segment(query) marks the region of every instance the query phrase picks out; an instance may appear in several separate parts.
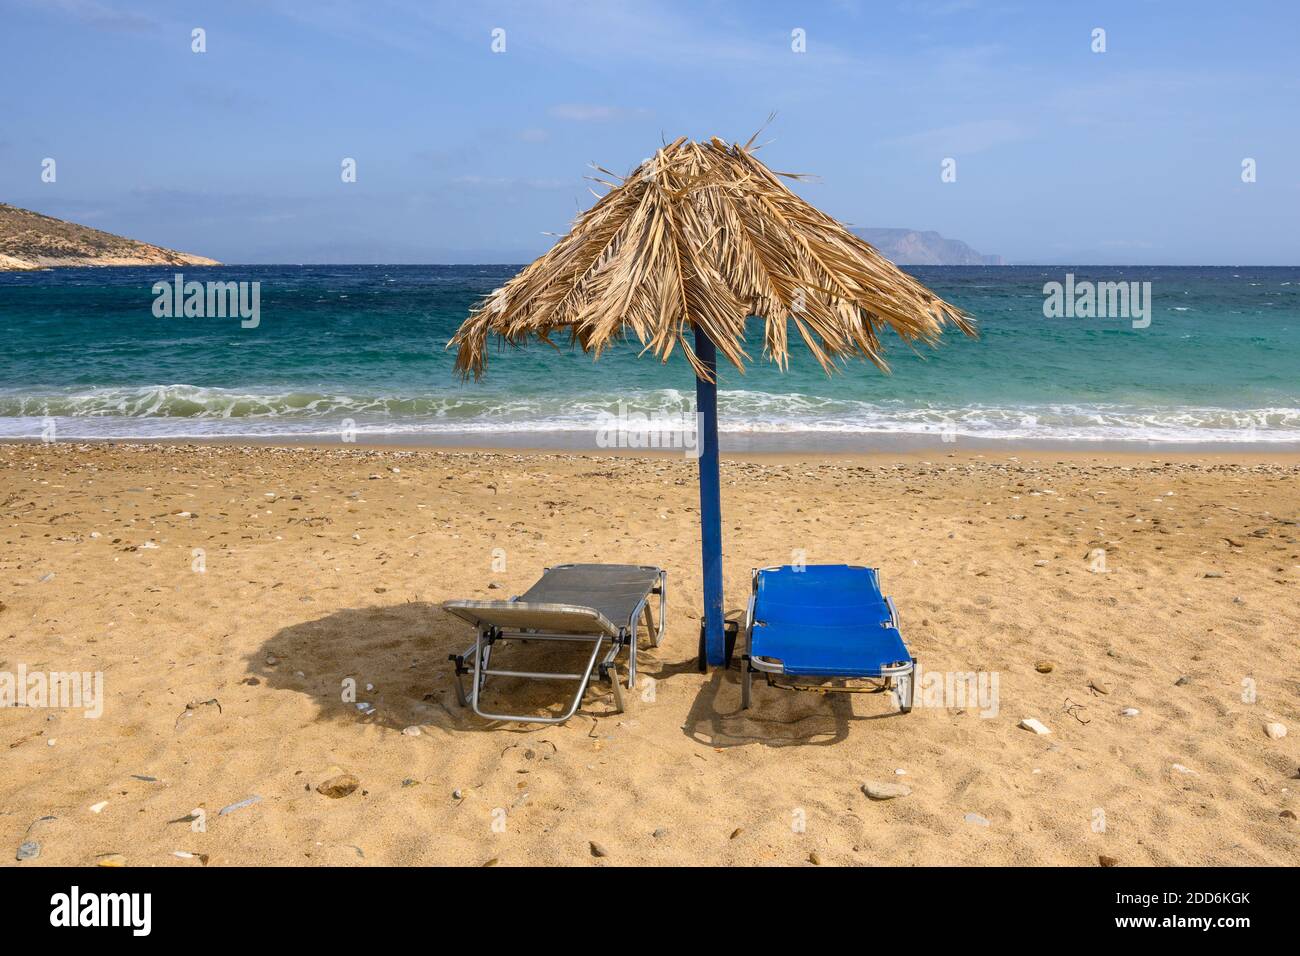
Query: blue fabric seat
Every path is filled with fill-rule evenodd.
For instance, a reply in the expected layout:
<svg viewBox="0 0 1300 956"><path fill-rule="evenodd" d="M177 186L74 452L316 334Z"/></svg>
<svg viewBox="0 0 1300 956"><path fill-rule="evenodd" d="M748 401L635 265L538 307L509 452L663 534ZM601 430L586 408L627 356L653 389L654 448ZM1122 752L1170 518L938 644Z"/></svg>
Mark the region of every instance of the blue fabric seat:
<svg viewBox="0 0 1300 956"><path fill-rule="evenodd" d="M875 569L842 565L787 567L756 571L753 618L748 655L781 663L787 676L858 678L880 677L882 668L912 659L893 621L890 609L880 590Z"/></svg>

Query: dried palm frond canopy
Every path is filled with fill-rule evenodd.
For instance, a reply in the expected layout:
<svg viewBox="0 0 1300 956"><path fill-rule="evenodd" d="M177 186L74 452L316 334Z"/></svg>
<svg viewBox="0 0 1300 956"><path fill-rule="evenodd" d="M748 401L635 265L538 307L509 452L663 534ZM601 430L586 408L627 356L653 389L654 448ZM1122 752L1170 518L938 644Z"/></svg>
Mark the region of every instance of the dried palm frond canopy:
<svg viewBox="0 0 1300 956"><path fill-rule="evenodd" d="M829 373L840 359L860 356L887 370L879 334L888 325L907 343L935 343L947 323L974 335L970 319L881 256L873 247L792 193L779 177L800 177L772 171L755 157L752 142L732 146L719 139L696 143L683 138L663 147L619 182L598 180L611 188L550 250L477 305L449 344L458 348L456 367L464 376L483 374L490 336L518 346L532 336L553 345L552 335L567 332L572 342L596 355L631 332L645 349L664 361L680 346L698 376L711 381L711 371L697 357L686 336L698 325L727 359L742 371L750 357L745 348L745 321L753 315L765 321L763 353L784 369L790 357L790 324L814 357Z"/></svg>

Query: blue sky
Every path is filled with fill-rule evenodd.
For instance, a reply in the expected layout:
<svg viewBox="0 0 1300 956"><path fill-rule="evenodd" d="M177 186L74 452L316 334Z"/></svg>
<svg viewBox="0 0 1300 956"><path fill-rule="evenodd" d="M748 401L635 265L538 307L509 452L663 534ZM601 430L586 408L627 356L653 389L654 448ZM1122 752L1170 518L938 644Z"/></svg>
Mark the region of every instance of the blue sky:
<svg viewBox="0 0 1300 956"><path fill-rule="evenodd" d="M775 111L760 157L777 169L817 174L819 181L794 187L830 214L854 225L933 229L1019 263L1300 264L1300 57L1300 3L1155 2L1072 3L912 0L812 3L738 2L437 2L433 0L228 0L218 3L0 0L0 69L6 93L0 119L0 199L96 227L232 262L520 262L537 255L591 202L588 162L622 172L677 135L745 140ZM1257 182L1242 183L1240 165L1247 156L1257 163ZM342 158L357 160L357 183L341 182ZM194 27L206 29L207 53L190 51ZM41 182L41 161L57 161L57 182ZM956 159L956 182L941 182L941 162ZM1092 53L1092 30L1106 30L1106 53ZM791 50L794 29L806 31L806 53ZM495 28L505 30L505 53L491 50Z"/></svg>

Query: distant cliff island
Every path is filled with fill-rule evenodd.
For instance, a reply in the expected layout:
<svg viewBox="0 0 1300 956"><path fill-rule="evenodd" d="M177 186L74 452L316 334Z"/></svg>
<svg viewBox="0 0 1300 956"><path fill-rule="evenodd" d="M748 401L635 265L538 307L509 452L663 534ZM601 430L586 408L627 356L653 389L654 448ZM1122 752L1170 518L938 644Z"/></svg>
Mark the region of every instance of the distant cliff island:
<svg viewBox="0 0 1300 956"><path fill-rule="evenodd" d="M163 248L61 220L0 202L0 270L28 270L59 267L111 266L190 265L201 266L220 265L216 260Z"/></svg>
<svg viewBox="0 0 1300 956"><path fill-rule="evenodd" d="M860 228L851 230L873 246L888 259L898 265L1006 265L1004 259L998 255L984 255L977 252L963 241L945 238L935 231L921 231L891 228Z"/></svg>
<svg viewBox="0 0 1300 956"><path fill-rule="evenodd" d="M133 240L0 202L0 271L93 266L211 266L221 264L215 260ZM981 254L962 241L945 238L936 232L893 228L859 228L852 231L879 250L886 258L899 265L1005 265L1002 256Z"/></svg>

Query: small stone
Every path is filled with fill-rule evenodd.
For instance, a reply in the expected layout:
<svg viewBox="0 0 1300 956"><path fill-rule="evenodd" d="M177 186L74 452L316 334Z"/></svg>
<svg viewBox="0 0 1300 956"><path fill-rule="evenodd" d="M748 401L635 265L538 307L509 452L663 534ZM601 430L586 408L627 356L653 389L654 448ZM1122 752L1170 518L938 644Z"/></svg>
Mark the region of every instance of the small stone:
<svg viewBox="0 0 1300 956"><path fill-rule="evenodd" d="M1127 707L1120 711L1121 715L1127 717L1132 717L1140 715L1140 709L1133 707Z"/></svg>
<svg viewBox="0 0 1300 956"><path fill-rule="evenodd" d="M603 858L609 855L607 850L600 844L593 841L589 841L589 848L592 856L598 858Z"/></svg>
<svg viewBox="0 0 1300 956"><path fill-rule="evenodd" d="M657 839L661 839L667 835L669 831L665 828L661 827L655 829L652 834L653 837Z"/></svg>
<svg viewBox="0 0 1300 956"><path fill-rule="evenodd" d="M272 654L268 654L265 659L267 666L274 666L278 665L279 661L278 657Z"/></svg>
<svg viewBox="0 0 1300 956"><path fill-rule="evenodd" d="M1038 735L1046 735L1051 733L1050 729L1034 718L1026 718L1021 720L1018 726L1023 729L1028 730Z"/></svg>
<svg viewBox="0 0 1300 956"><path fill-rule="evenodd" d="M20 862L31 859L35 859L40 856L41 847L40 843L36 841L27 841L19 845L16 855L16 860Z"/></svg>
<svg viewBox="0 0 1300 956"><path fill-rule="evenodd" d="M1036 671L1043 674L1050 673L1054 670L1054 664L1050 661L1043 660L1036 662L1035 667Z"/></svg>
<svg viewBox="0 0 1300 956"><path fill-rule="evenodd" d="M416 737L421 736L422 732L420 728L417 726L412 725L407 727L402 730L402 734L409 737Z"/></svg>
<svg viewBox="0 0 1300 956"><path fill-rule="evenodd" d="M1090 678L1088 686L1092 690L1098 694L1107 695L1112 692L1112 688L1110 684L1098 678Z"/></svg>
<svg viewBox="0 0 1300 956"><path fill-rule="evenodd" d="M862 792L872 800L880 801L909 796L912 792L911 788L904 784L891 782L881 782L867 779L861 786Z"/></svg>
<svg viewBox="0 0 1300 956"><path fill-rule="evenodd" d="M41 577L39 580L39 583L47 583L55 578L55 572L49 572Z"/></svg>
<svg viewBox="0 0 1300 956"><path fill-rule="evenodd" d="M1223 574L1220 572L1215 572L1205 572L1203 575L1204 578L1211 579L1218 579L1223 577Z"/></svg>
<svg viewBox="0 0 1300 956"><path fill-rule="evenodd" d="M463 792L459 789L455 789L452 794L454 800L463 800Z"/></svg>
<svg viewBox="0 0 1300 956"><path fill-rule="evenodd" d="M115 854L107 854L99 858L96 865L100 867L113 868L121 868L126 866L126 858L121 854L113 853Z"/></svg>
<svg viewBox="0 0 1300 956"><path fill-rule="evenodd" d="M1174 686L1184 686L1190 683L1190 678L1186 676L1181 676L1174 682Z"/></svg>
<svg viewBox="0 0 1300 956"><path fill-rule="evenodd" d="M108 801L102 801L93 805L89 808L92 813L99 814L105 809L108 804Z"/></svg>
<svg viewBox="0 0 1300 956"><path fill-rule="evenodd" d="M964 822L974 825L985 827L990 826L990 821L981 815L976 813L967 813L964 817Z"/></svg>
<svg viewBox="0 0 1300 956"><path fill-rule="evenodd" d="M340 799L352 794L359 786L359 779L350 773L340 773L321 782L316 788L317 792L332 799Z"/></svg>
<svg viewBox="0 0 1300 956"><path fill-rule="evenodd" d="M484 867L493 867L497 866L499 862L499 858L494 857L484 862L481 866Z"/></svg>
<svg viewBox="0 0 1300 956"><path fill-rule="evenodd" d="M743 832L743 828L737 827L730 833L729 839L734 840Z"/></svg>
<svg viewBox="0 0 1300 956"><path fill-rule="evenodd" d="M1099 855L1098 861L1101 866L1109 868L1119 866L1119 860L1113 857L1105 855Z"/></svg>
<svg viewBox="0 0 1300 956"><path fill-rule="evenodd" d="M1198 772L1187 767L1179 763L1173 763L1171 769L1176 772L1187 775L1198 775Z"/></svg>
<svg viewBox="0 0 1300 956"><path fill-rule="evenodd" d="M496 582L490 582L488 585L488 589L500 589L501 585Z"/></svg>
<svg viewBox="0 0 1300 956"><path fill-rule="evenodd" d="M1287 735L1287 730L1286 726L1278 722L1264 723L1264 733L1271 739L1277 740L1283 738Z"/></svg>
<svg viewBox="0 0 1300 956"><path fill-rule="evenodd" d="M812 865L821 865L821 858L815 850L809 853L808 860Z"/></svg>
<svg viewBox="0 0 1300 956"><path fill-rule="evenodd" d="M1279 816L1285 819L1296 820L1298 816L1292 811L1288 809L1281 811ZM39 845L38 847L38 853L39 851Z"/></svg>

